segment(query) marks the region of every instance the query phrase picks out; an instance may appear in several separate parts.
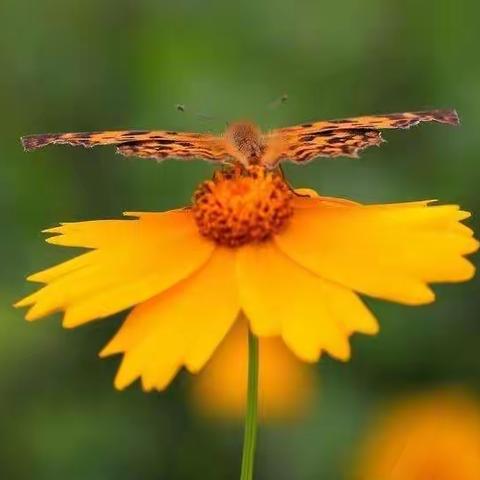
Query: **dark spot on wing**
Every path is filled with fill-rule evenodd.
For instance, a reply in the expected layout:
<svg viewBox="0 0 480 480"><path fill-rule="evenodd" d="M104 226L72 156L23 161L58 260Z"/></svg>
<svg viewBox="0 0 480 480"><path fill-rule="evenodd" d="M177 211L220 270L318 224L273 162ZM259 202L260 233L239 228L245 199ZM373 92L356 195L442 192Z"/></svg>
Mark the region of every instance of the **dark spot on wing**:
<svg viewBox="0 0 480 480"><path fill-rule="evenodd" d="M308 148L301 148L295 153L299 156L301 156L310 151Z"/></svg>
<svg viewBox="0 0 480 480"><path fill-rule="evenodd" d="M130 131L123 132L121 136L123 136L128 137L126 136L141 135L147 134L150 132L146 130L130 130Z"/></svg>
<svg viewBox="0 0 480 480"><path fill-rule="evenodd" d="M412 120L404 119L402 120L398 120L394 122L393 123L392 125L397 128L406 128L410 127L412 123L415 123L415 121L412 122Z"/></svg>
<svg viewBox="0 0 480 480"><path fill-rule="evenodd" d="M405 114L400 113L398 114L389 114L384 116L389 119L396 120L404 119L406 118Z"/></svg>
<svg viewBox="0 0 480 480"><path fill-rule="evenodd" d="M60 135L52 134L41 134L39 135L35 135L25 136L21 138L22 145L26 151L34 150L35 149L40 148L51 143L57 139Z"/></svg>

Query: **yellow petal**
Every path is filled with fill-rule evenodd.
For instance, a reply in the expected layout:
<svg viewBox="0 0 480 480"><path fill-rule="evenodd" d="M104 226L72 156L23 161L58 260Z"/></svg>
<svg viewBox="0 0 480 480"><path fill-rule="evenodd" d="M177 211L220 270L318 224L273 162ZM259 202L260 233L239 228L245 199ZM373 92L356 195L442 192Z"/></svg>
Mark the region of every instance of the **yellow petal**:
<svg viewBox="0 0 480 480"><path fill-rule="evenodd" d="M377 330L377 322L355 294L341 286L327 281L298 265L281 252L273 243L246 245L237 252L237 273L241 305L251 323L252 329L259 336L281 335L288 346L301 358L306 361L316 361L320 357L321 351L325 350L335 357L344 360L349 358L350 352L348 337L353 331L361 331L374 334Z"/></svg>
<svg viewBox="0 0 480 480"><path fill-rule="evenodd" d="M332 197L319 196L316 191L306 188L295 189L295 194L296 194L293 198L293 204L294 208L304 208L325 207L332 206L336 207L357 205L357 203L350 200Z"/></svg>
<svg viewBox="0 0 480 480"><path fill-rule="evenodd" d="M157 214L149 214L136 220L115 221L115 228L120 237L112 236L112 221L108 221L106 226L100 221L69 225L60 237L69 240L83 238L83 244L91 246L95 243L98 249L32 276L33 280L47 282L46 286L19 302L17 306L33 305L25 318L34 320L55 311L65 310L64 326L72 327L94 319L110 315L154 296L190 275L208 259L215 245L201 237L191 216L186 210Z"/></svg>
<svg viewBox="0 0 480 480"><path fill-rule="evenodd" d="M49 243L57 245L90 248L99 248L112 245L114 239L117 239L130 238L138 231L138 226L132 222L128 222L124 220L91 220L93 221L75 222L66 222L57 227L44 230L45 233L60 234L51 237L46 240Z"/></svg>
<svg viewBox="0 0 480 480"><path fill-rule="evenodd" d="M94 263L99 256L100 251L90 251L54 266L26 277L28 281L43 283L48 284L61 277L76 270L86 267Z"/></svg>
<svg viewBox="0 0 480 480"><path fill-rule="evenodd" d="M398 204L365 206L361 205L321 206L296 210L288 229L275 237L276 244L293 260L326 279L368 295L409 304L429 303L434 300L433 292L425 285L430 282L453 282L466 280L472 277L474 270L472 266L463 256L478 249L478 242L472 238L470 229L458 223L469 214L460 210L455 206L428 206L428 202L413 202L409 204Z"/></svg>
<svg viewBox="0 0 480 480"><path fill-rule="evenodd" d="M101 356L124 352L124 357L115 381L116 388L122 389L140 376L145 390L164 389L179 369L184 365L192 372L200 370L229 330L238 315L239 305L235 273L235 263L234 251L230 249L217 248L204 266L193 275L161 294L134 308L116 335L101 353Z"/></svg>
<svg viewBox="0 0 480 480"><path fill-rule="evenodd" d="M80 222L65 222L56 227L43 230L46 233L53 233L58 235L48 238L46 242L58 245L91 248L97 248L110 247L113 245L119 245L124 239L127 245L137 235L141 234L138 224L124 220L114 219L112 220L92 220ZM155 225L160 222L163 228L175 227L176 220L184 216L187 210L175 210L164 212L124 212L125 216L133 217L142 220L141 228L146 229ZM183 228L181 220L178 228Z"/></svg>

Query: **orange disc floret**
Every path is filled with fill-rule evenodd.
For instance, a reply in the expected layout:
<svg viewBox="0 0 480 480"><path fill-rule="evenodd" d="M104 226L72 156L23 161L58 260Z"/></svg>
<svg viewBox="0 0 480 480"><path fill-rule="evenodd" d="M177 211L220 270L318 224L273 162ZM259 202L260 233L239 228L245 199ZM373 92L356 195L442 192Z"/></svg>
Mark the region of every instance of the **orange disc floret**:
<svg viewBox="0 0 480 480"><path fill-rule="evenodd" d="M281 231L285 227L293 213L292 199L294 195L279 173L268 171L259 166L250 166L244 169L236 168L216 173L213 179L202 183L195 193L192 211L200 232L205 237L220 245L231 247L237 247L248 243L265 241Z"/></svg>

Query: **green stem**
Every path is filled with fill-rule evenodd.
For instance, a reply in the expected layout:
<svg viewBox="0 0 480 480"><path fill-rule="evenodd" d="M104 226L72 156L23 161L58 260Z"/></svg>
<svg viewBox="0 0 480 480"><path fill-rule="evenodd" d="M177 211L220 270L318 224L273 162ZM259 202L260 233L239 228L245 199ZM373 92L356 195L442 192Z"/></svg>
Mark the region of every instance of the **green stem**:
<svg viewBox="0 0 480 480"><path fill-rule="evenodd" d="M247 399L245 422L244 439L242 460L241 475L240 480L253 480L253 475L254 461L256 444L257 428L257 414L258 392L258 380L259 360L258 355L259 351L258 344L258 340L253 333L249 331L248 340L248 376Z"/></svg>

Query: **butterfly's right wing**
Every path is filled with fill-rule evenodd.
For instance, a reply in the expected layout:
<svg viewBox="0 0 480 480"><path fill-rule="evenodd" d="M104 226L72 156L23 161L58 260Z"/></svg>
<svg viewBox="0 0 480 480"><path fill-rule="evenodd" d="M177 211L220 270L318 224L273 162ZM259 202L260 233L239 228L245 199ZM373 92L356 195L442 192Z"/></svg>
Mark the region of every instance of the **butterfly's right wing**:
<svg viewBox="0 0 480 480"><path fill-rule="evenodd" d="M286 160L299 164L305 163L319 157L357 157L360 151L368 147L381 145L382 141L381 130L386 129L405 129L423 122L434 122L453 125L458 125L459 121L455 110L429 110L431 111L408 112L380 115L373 115L315 122L274 130L267 135L266 140L269 146L263 159L264 163L272 167L280 161Z"/></svg>
<svg viewBox="0 0 480 480"><path fill-rule="evenodd" d="M37 149L50 144L63 144L75 146L92 147L100 145L115 145L117 152L123 155L160 160L167 158L174 158L187 159L200 158L214 162L227 162L231 160L231 156L227 152L225 142L222 137L209 134L168 131L124 130L120 131L108 131L50 134L33 135L22 137L22 143L26 151Z"/></svg>

